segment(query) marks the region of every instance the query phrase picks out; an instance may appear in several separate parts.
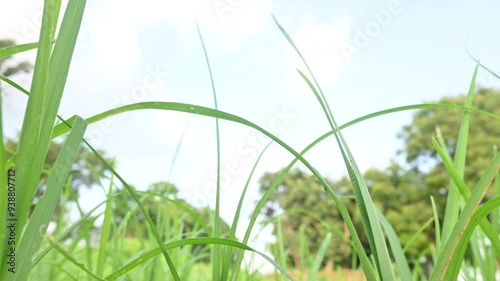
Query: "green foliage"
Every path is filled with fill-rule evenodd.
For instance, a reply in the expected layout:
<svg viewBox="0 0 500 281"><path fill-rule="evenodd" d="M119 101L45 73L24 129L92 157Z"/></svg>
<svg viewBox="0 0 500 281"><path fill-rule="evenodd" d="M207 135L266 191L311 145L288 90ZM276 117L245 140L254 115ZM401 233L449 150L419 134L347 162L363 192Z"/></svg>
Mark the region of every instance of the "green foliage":
<svg viewBox="0 0 500 281"><path fill-rule="evenodd" d="M452 158L454 157L462 115L461 111L455 111L431 109L425 109L416 112L410 125L404 126L400 135L405 143L405 154L408 162L420 170L429 170L424 178L425 184L432 194L439 198L439 189L447 186L449 182L449 177L443 165L439 163L439 157L430 139L436 135L436 127L439 127L445 143ZM472 113L469 130L469 137L466 156L467 160L467 168L464 172L464 180L468 186L473 186L477 181L492 159L494 147L500 147L500 122L482 114L476 114ZM500 116L500 90L484 88L477 91L474 96L473 106ZM465 100L465 95L445 97L438 101L442 103L463 104ZM491 199L491 191L486 197Z"/></svg>

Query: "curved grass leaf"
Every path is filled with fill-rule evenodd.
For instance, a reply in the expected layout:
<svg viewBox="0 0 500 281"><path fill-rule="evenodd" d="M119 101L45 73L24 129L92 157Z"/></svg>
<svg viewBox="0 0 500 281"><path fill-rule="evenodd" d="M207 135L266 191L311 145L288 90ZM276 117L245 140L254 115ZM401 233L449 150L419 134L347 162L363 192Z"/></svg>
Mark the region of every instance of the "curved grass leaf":
<svg viewBox="0 0 500 281"><path fill-rule="evenodd" d="M228 246L238 248L246 251L250 251L254 252L258 254L264 258L269 262L276 268L282 272L289 280L294 280L293 277L288 274L285 269L284 269L271 258L265 254L259 251L253 249L244 244L230 239L222 238L207 238L189 238L169 243L164 244L165 249L171 249L188 245L203 244L215 244ZM104 278L110 281L115 280L131 270L136 267L144 263L153 258L161 253L161 251L159 248L155 248L138 257L129 263L113 273Z"/></svg>
<svg viewBox="0 0 500 281"><path fill-rule="evenodd" d="M457 187L453 181L451 181L447 196L446 207L444 215L442 233L441 238L443 241L442 247L446 242L454 226L455 226L459 215L460 203L460 194ZM464 173L469 129L470 123L470 111L464 110L462 120L458 137L454 161L454 168L462 179ZM471 107L473 99L477 74L479 67L477 63L470 85L468 94L464 103L464 106Z"/></svg>
<svg viewBox="0 0 500 281"><path fill-rule="evenodd" d="M208 109L221 114L219 118L240 123L242 123L228 117L224 118L225 115L234 116L234 115L224 112L200 106L189 104L169 102L141 102L127 105L105 111L101 113L88 118L86 120L89 125L103 120L107 118L121 113L125 113L130 111L154 109L161 110L170 110L190 113L214 117L211 115L194 111L198 108ZM372 113L363 116L350 121L340 126L339 129L344 129L360 122L377 117L392 113L395 113L409 110L428 109L442 109L459 110L463 111L467 110L488 116L500 120L500 116L486 111L475 108L452 104L445 104L438 103L434 104L418 104L393 108ZM55 126L52 137L54 139L68 132L68 126L62 123ZM66 121L70 124L75 121L73 116Z"/></svg>
<svg viewBox="0 0 500 281"><path fill-rule="evenodd" d="M480 222L486 219L486 216L492 212L500 207L500 198L494 198L483 205L477 209L477 210L471 218L469 223L464 232L462 238L457 246L457 250L451 259L450 267L447 271L443 280L456 280L459 273L464 255L471 237L475 229Z"/></svg>
<svg viewBox="0 0 500 281"><path fill-rule="evenodd" d="M84 272L85 272L91 276L96 280L100 280L104 281L107 280L100 277L94 273L89 269L83 263L79 261L74 257L73 257L71 253L67 251L58 243L52 238L51 237L47 237L47 239L50 245L60 253L70 262L79 268Z"/></svg>
<svg viewBox="0 0 500 281"><path fill-rule="evenodd" d="M75 123L56 160L52 170L47 180L45 193L40 198L26 227L25 233L19 242L18 251L18 259L16 280L27 280L30 271L32 267L32 259L34 255L38 250L42 241L42 234L40 234L40 230L47 227L54 213L58 201L61 195L63 187L68 177L71 170L71 165L75 159L81 144L85 130L87 125L83 119L77 117Z"/></svg>

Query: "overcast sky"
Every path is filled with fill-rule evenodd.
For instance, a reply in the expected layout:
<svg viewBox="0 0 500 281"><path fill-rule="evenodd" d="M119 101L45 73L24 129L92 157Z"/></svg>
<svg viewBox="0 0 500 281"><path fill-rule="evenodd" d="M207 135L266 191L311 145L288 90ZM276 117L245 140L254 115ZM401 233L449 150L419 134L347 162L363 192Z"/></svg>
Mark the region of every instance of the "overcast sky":
<svg viewBox="0 0 500 281"><path fill-rule="evenodd" d="M462 94L468 90L475 64L466 53L466 47L488 67L500 73L500 42L498 35L500 3L493 1L372 1L368 4L345 1L198 0L186 1L156 0L134 1L105 0L88 1L60 111L61 115L68 118L76 114L85 118L120 105L143 101L174 101L214 107L211 86L203 52L192 16L197 17L207 48L215 81L220 110L239 115L271 131L299 151L328 130L329 126L315 98L295 69L306 70L273 21L272 13L292 37L315 73L339 124L372 112L393 107L437 100L444 96ZM131 184L142 190L153 182L170 180L180 188L180 196L197 205L214 205L213 179L216 172L215 123L214 119L181 113L148 110L110 118L108 123L90 125L85 136L97 147L118 159L117 171ZM222 170L223 176L222 212L225 219L231 219L242 189L258 154L269 140L242 125L221 121ZM374 119L346 129L344 134L360 168L385 168L403 144L395 136L402 126L411 122L411 111ZM36 42L42 6L41 1L0 1L0 38L11 38L21 43ZM335 141L332 137L304 156L324 175L334 179L340 178L345 172ZM266 171L276 171L292 161L291 154L273 144L260 163L250 188L245 217L253 210L258 188L257 180ZM20 129L26 103L26 97L8 88L4 96L5 136L15 138ZM500 83L482 70L477 81L483 87L498 87ZM185 136L170 177L169 173L177 144L186 129ZM14 79L29 89L29 75L17 75ZM17 56L16 60L34 59L35 51ZM84 194L83 199L87 198L90 206L95 202L95 194Z"/></svg>

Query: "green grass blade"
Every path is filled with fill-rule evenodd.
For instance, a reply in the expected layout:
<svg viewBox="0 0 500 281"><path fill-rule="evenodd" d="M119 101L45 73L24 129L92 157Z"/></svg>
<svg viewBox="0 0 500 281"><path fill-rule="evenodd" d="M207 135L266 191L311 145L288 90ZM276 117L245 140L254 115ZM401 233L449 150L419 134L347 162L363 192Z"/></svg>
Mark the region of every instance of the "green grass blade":
<svg viewBox="0 0 500 281"><path fill-rule="evenodd" d="M439 141L443 144L439 144L433 139L433 144L436 150L440 156L453 182L459 191L462 198L466 202L470 199L471 195L470 189L466 185L462 177L459 173L455 168L451 159L447 152L446 148L443 147L444 141ZM481 229L486 235L489 239L492 244L494 250L496 254L496 256L500 258L500 240L498 236L498 232L494 228L492 224L485 218L480 224Z"/></svg>
<svg viewBox="0 0 500 281"><path fill-rule="evenodd" d="M326 116L332 128L332 129L337 126L333 124L334 121L332 112L327 100L323 93L320 86L312 72L307 62L293 41L286 31L279 23L276 18L272 15L274 21L288 42L294 49L306 67L312 78L320 94L321 95L317 95L318 100L321 105ZM298 70L301 75L304 74Z"/></svg>
<svg viewBox="0 0 500 281"><path fill-rule="evenodd" d="M395 113L409 110L428 109L449 109L474 112L481 114L500 120L500 116L490 112L475 108L469 107L454 104L432 103L433 104L428 104L417 104L398 107L388 109L379 111L359 117L340 126L339 129L343 129L360 122L377 117L392 113Z"/></svg>
<svg viewBox="0 0 500 281"><path fill-rule="evenodd" d="M309 281L313 281L317 280L316 275L319 270L329 245L332 237L332 233L327 233L327 234L324 239L319 248L313 263L310 269L309 274Z"/></svg>
<svg viewBox="0 0 500 281"><path fill-rule="evenodd" d="M441 249L441 238L440 223L437 209L435 201L432 195L431 198L431 204L432 206L434 219L435 231L436 249Z"/></svg>
<svg viewBox="0 0 500 281"><path fill-rule="evenodd" d="M107 199L108 199L104 213L104 217L101 230L99 244L97 262L96 274L99 276L103 276L104 268L106 261L107 253L108 241L110 237L111 228L113 215L112 202L114 179L114 176L112 175L109 185L107 195Z"/></svg>
<svg viewBox="0 0 500 281"><path fill-rule="evenodd" d="M220 203L220 175L221 169L220 164L220 141L219 124L219 120L216 116L215 120L216 122L216 142L217 164L217 176L216 199L214 216L214 231L213 235L217 238L221 236L221 232ZM220 280L221 268L221 262L224 263L223 259L224 257L222 254L220 246L218 244L214 244L212 259L212 280ZM214 103L214 108L218 110L217 98L213 76L210 65L209 59L202 35L198 24L195 19L195 21L199 38L201 42L204 53L209 74L212 88Z"/></svg>
<svg viewBox="0 0 500 281"><path fill-rule="evenodd" d="M443 241L444 245L438 256L438 258L430 279L432 281L443 280L447 270L453 257L456 252L457 248L460 244L463 237L464 231L470 223L471 218L478 207L486 192L488 187L494 179L500 167L500 154L497 154L488 167L486 171L474 188L470 198L466 203L448 240L447 241Z"/></svg>
<svg viewBox="0 0 500 281"><path fill-rule="evenodd" d="M287 265L287 253L284 246L285 244L284 242L282 229L281 216L278 221L277 228L277 233L276 237L278 241L277 249L276 249L278 257L279 263L284 267L288 266Z"/></svg>
<svg viewBox="0 0 500 281"><path fill-rule="evenodd" d="M500 116L480 109L451 104L442 104L438 103L436 104L418 104L393 108L372 113L363 116L350 121L340 126L339 129L344 129L351 126L366 120L388 114L410 110L427 109L442 109L459 110L463 111L468 110L500 120ZM149 102L145 103L136 103L120 107L106 111L86 119L88 124L92 124L103 120L108 117L131 111L140 110L151 109L168 110L169 105L173 105L171 110L194 113L196 114L194 107L201 107L196 105L176 103ZM52 138L58 137L68 132L68 127L64 124L59 124L55 126L53 133ZM71 125L74 120L74 116L66 121ZM182 110L176 110L178 106L182 107ZM193 109L188 110L191 106L193 106Z"/></svg>
<svg viewBox="0 0 500 281"><path fill-rule="evenodd" d="M4 76L0 75L0 80L1 80L5 82L13 87L29 96L29 92L22 87L21 86L10 79Z"/></svg>
<svg viewBox="0 0 500 281"><path fill-rule="evenodd" d="M365 182L359 169L336 123L332 116L331 122L334 126L333 131L342 155L352 184L355 197L361 216L365 231L367 235L380 276L381 280L395 280L394 274L383 232L376 214L376 209L372 200ZM320 102L319 94L314 86L306 76L302 75L303 78Z"/></svg>
<svg viewBox="0 0 500 281"><path fill-rule="evenodd" d="M22 281L27 279L32 267L32 259L34 255L38 250L42 241L42 236L39 230L47 227L54 213L58 201L62 193L63 187L69 175L71 169L71 165L74 161L80 147L87 124L83 119L77 117L76 121L66 141L62 147L61 151L47 180L47 188L44 194L39 200L27 225L25 233L19 243L18 249L18 254L17 273L16 280Z"/></svg>
<svg viewBox="0 0 500 281"><path fill-rule="evenodd" d="M180 247L188 245L205 244L216 244L228 246L238 248L247 251L255 252L264 258L276 268L281 271L283 275L287 277L290 280L294 280L292 276L289 275L285 269L284 269L271 258L265 254L250 247L244 244L230 239L222 238L213 238L210 237L206 238L189 238L164 244L165 249L171 249ZM153 258L161 253L161 249L157 248L152 250L151 250L140 256L118 270L106 277L105 276L105 280L111 281L116 279L138 266Z"/></svg>
<svg viewBox="0 0 500 281"><path fill-rule="evenodd" d="M416 239L420 235L434 222L434 217L432 217L419 228L415 234L413 234L405 245L403 249L404 254L411 246ZM396 261L397 263L397 260Z"/></svg>
<svg viewBox="0 0 500 281"><path fill-rule="evenodd" d="M492 223L494 230L496 233L500 233L500 210L496 210L492 215ZM500 197L500 173L498 173L495 179L494 186L494 197Z"/></svg>
<svg viewBox="0 0 500 281"><path fill-rule="evenodd" d="M399 241L399 239L394 229L390 223L385 217L377 207L377 215L380 221L383 226L389 242L394 258L397 267L399 271L399 276L400 280L405 281L412 281L412 276L411 271L406 257Z"/></svg>
<svg viewBox="0 0 500 281"><path fill-rule="evenodd" d="M40 37L31 88L31 92L36 93L29 98L22 126L17 153L16 172L17 170L16 183L22 188L18 188L16 196L17 216L17 233L16 237L21 238L21 232L25 223L33 195L38 183L38 179L41 173L46 154L49 145L44 146L39 143L40 132L39 130L42 126L42 121L40 117L43 111L43 103L48 77L50 56L51 52L51 39L49 30L54 20L52 10L52 1L45 1Z"/></svg>
<svg viewBox="0 0 500 281"><path fill-rule="evenodd" d="M186 133L188 128L188 125L186 125L180 138L177 144L175 152L171 162L170 169L167 178L167 182L169 182L172 174L173 169L175 165L181 147Z"/></svg>
<svg viewBox="0 0 500 281"><path fill-rule="evenodd" d="M18 161L16 166L19 171L16 179L20 187L17 196L23 200L18 200L18 229L22 229L31 205L31 199L35 193L40 175L51 138L53 126L62 95L81 22L85 5L85 0L75 0L69 2L62 22L58 39L52 52L52 30L57 21L57 13L54 13L54 8L58 6L56 1L46 0L44 8L39 46L35 65L31 91L21 132L18 149Z"/></svg>
<svg viewBox="0 0 500 281"><path fill-rule="evenodd" d="M443 222L443 232L441 237L444 243L441 245L444 245L450 236L451 232L457 221L460 207L460 194L454 182L451 182L448 193L445 212ZM467 146L468 134L470 123L470 111L467 110L463 112L463 116L456 147L454 162L454 166L461 178L463 176L465 165ZM477 64L470 85L468 94L465 101L464 106L471 108L475 89L475 85L479 64Z"/></svg>
<svg viewBox="0 0 500 281"><path fill-rule="evenodd" d="M229 239L237 240L236 236L236 232L240 218L241 211L246 194L251 180L257 166L265 152L272 143L273 142L269 142L260 154L254 164L244 187L237 206L231 227L229 235ZM228 277L231 264L232 256L233 252L231 248L226 248L226 251L224 263L222 270L221 279L225 281ZM240 266L234 266L233 276L239 274Z"/></svg>
<svg viewBox="0 0 500 281"><path fill-rule="evenodd" d="M3 48L0 48L0 60L14 55L20 53L31 50L35 49L39 46L38 41L34 43L21 44L19 45L11 46Z"/></svg>
<svg viewBox="0 0 500 281"><path fill-rule="evenodd" d="M483 205L479 207L472 217L471 216L470 222L464 231L462 239L459 242L456 253L451 257L450 265L450 269L446 273L443 280L457 280L457 277L460 271L460 266L469 242L471 237L473 234L475 229L479 223L485 219L488 214L494 211L500 207L500 198L494 198ZM486 279L489 280L494 280L492 279Z"/></svg>
<svg viewBox="0 0 500 281"><path fill-rule="evenodd" d="M471 54L468 49L467 47L466 50L469 56L478 64L484 69L498 79L500 79L500 76L493 71L488 68L481 63L480 63L479 59L478 59Z"/></svg>
<svg viewBox="0 0 500 281"><path fill-rule="evenodd" d="M83 263L79 261L74 257L73 257L71 253L67 251L58 243L50 237L47 238L47 239L51 246L64 256L67 260L91 276L96 280L103 280L101 281L107 280L102 278L95 274L89 269Z"/></svg>

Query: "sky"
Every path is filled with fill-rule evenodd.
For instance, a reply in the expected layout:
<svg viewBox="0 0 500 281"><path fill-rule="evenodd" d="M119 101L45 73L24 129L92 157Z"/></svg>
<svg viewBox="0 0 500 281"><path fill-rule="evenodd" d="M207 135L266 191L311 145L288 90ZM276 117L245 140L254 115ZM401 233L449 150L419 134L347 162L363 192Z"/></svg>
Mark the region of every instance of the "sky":
<svg viewBox="0 0 500 281"><path fill-rule="evenodd" d="M436 101L442 97L467 93L475 66L466 49L490 69L500 72L500 40L498 34L500 2L492 1L444 1L376 0L368 4L354 1L191 0L185 1L157 0L134 1L88 0L59 114L66 118L77 114L86 118L117 106L144 101L172 101L214 107L212 88L202 47L193 18L198 21L210 61L220 110L238 115L259 125L278 136L298 152L330 128L315 97L296 70L308 71L273 21L272 14L288 32L318 79L339 125L369 113L398 106ZM215 205L216 148L215 121L211 118L181 113L149 110L128 113L88 127L86 137L93 145L117 160L117 170L129 184L143 190L152 182L171 181L179 187L179 196L196 206ZM269 140L254 130L239 124L221 121L221 212L224 219L231 221L242 190L257 157ZM396 136L401 127L411 122L412 112L403 112L373 119L342 130L347 142L361 170L386 167L404 145ZM0 38L11 38L20 43L37 42L43 3L35 0L17 1L0 0ZM258 179L266 172L274 172L287 165L293 158L287 151L273 143L259 162L245 201L243 216L248 217L258 198ZM329 138L306 154L305 158L323 175L332 179L340 179L346 172L334 138ZM5 137L16 138L21 126L27 98L13 89L5 87L3 110ZM478 76L478 86L499 87L498 80L482 69ZM90 209L102 193L94 191L82 194L83 204ZM14 80L29 89L30 75L15 75ZM34 59L36 53L32 51L15 57L11 62ZM177 154L176 148L183 134L182 144ZM238 234L244 233L244 223Z"/></svg>

